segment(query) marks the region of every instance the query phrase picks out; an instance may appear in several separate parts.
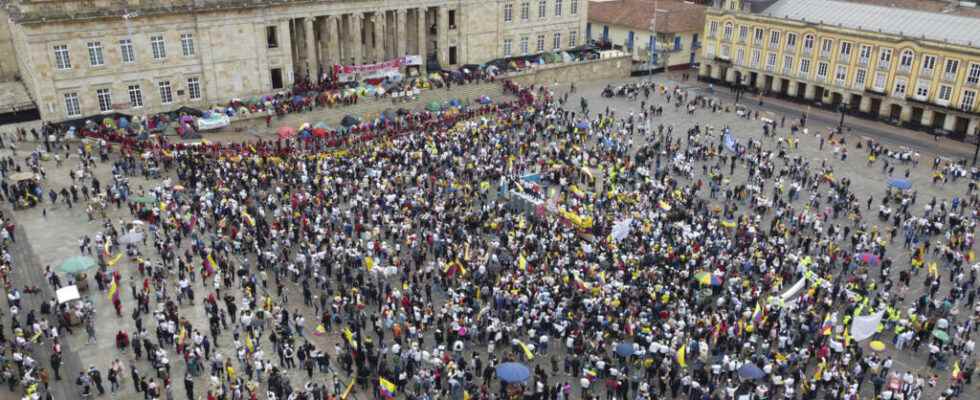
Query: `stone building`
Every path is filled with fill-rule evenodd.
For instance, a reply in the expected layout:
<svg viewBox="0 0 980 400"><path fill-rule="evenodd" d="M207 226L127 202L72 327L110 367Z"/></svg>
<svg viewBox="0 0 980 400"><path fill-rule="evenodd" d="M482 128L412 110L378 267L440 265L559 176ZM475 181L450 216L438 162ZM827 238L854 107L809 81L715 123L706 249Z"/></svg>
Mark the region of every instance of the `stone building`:
<svg viewBox="0 0 980 400"><path fill-rule="evenodd" d="M175 109L182 105L206 106L289 88L296 81L308 77L315 79L336 65L371 64L407 56L422 60L422 73L428 65L451 69L511 55L519 36L544 33L553 39L548 50L574 47L582 41L587 15L586 0L540 0L533 16L521 13L532 2L515 0L27 0L9 0L0 19L9 16L9 27L20 76L45 121L56 121L118 111L133 114L150 114Z"/></svg>

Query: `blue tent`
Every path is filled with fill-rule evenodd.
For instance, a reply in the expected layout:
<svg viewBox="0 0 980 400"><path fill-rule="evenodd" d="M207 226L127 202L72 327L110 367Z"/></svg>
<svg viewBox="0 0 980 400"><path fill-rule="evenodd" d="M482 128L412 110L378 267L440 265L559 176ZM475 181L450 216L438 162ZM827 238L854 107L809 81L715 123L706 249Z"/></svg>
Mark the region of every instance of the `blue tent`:
<svg viewBox="0 0 980 400"><path fill-rule="evenodd" d="M514 362L502 363L496 367L496 376L502 381L506 383L518 383L526 381L530 376L530 370L526 365Z"/></svg>
<svg viewBox="0 0 980 400"><path fill-rule="evenodd" d="M888 180L888 186L893 187L900 190L906 190L911 188L912 184L908 179L900 179L896 178Z"/></svg>

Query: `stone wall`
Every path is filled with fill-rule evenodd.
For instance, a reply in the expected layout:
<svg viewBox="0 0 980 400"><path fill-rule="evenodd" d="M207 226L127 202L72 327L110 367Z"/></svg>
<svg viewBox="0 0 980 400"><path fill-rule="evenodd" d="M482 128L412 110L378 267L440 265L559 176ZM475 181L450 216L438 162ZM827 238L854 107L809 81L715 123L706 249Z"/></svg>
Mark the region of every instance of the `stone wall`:
<svg viewBox="0 0 980 400"><path fill-rule="evenodd" d="M500 79L509 79L521 85L562 83L586 81L629 78L632 64L629 56L613 58L569 63L546 65L504 76Z"/></svg>
<svg viewBox="0 0 980 400"><path fill-rule="evenodd" d="M0 8L0 56L0 72L0 81L6 81L14 79L18 75L18 66L9 23L9 18L5 11Z"/></svg>

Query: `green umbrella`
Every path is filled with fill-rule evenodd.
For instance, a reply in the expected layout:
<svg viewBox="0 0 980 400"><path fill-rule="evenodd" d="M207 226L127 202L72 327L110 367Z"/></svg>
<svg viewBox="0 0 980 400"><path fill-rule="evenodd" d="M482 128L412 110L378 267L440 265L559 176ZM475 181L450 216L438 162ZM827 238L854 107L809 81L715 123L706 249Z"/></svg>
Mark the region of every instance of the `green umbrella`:
<svg viewBox="0 0 980 400"><path fill-rule="evenodd" d="M950 339L948 334L944 331L937 329L932 331L932 336L936 338L945 343L945 342L949 342Z"/></svg>
<svg viewBox="0 0 980 400"><path fill-rule="evenodd" d="M157 199L155 197L151 196L137 196L139 197L135 197L131 198L131 202L132 201L139 204L152 204L156 203Z"/></svg>
<svg viewBox="0 0 980 400"><path fill-rule="evenodd" d="M435 101L431 101L433 102L428 103L426 107L427 110L433 112L437 112L442 110L442 107L440 103Z"/></svg>
<svg viewBox="0 0 980 400"><path fill-rule="evenodd" d="M97 263L96 260L90 257L82 256L74 256L64 261L59 267L59 271L66 273L72 273L72 274L84 271L89 269L95 267Z"/></svg>

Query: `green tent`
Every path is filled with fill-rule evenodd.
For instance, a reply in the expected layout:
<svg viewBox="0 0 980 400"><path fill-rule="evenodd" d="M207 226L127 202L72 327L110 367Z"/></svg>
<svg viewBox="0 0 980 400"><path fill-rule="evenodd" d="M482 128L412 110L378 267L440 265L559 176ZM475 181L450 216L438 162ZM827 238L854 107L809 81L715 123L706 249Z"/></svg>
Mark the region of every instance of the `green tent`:
<svg viewBox="0 0 980 400"><path fill-rule="evenodd" d="M138 204L154 204L158 201L157 200L154 196L139 196L131 198L131 202L132 201Z"/></svg>
<svg viewBox="0 0 980 400"><path fill-rule="evenodd" d="M442 106L439 102L433 101L429 103L428 103L426 107L426 110L433 112L437 112L442 110Z"/></svg>
<svg viewBox="0 0 980 400"><path fill-rule="evenodd" d="M90 257L80 256L74 256L66 260L59 266L59 270L64 273L68 273L75 274L95 267L97 264L96 260Z"/></svg>

